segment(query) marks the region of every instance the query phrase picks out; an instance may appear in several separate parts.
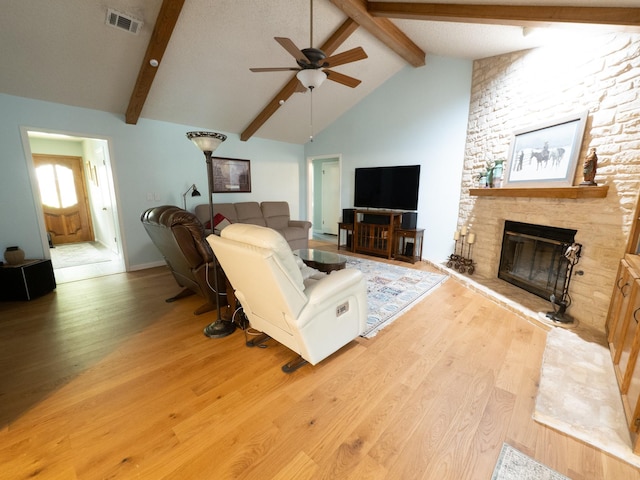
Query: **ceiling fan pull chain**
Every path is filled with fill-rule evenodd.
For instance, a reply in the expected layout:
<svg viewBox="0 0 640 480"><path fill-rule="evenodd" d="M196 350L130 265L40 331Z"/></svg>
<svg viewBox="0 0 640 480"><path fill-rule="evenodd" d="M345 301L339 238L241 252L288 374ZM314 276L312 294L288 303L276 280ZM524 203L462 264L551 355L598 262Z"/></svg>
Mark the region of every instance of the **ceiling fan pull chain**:
<svg viewBox="0 0 640 480"><path fill-rule="evenodd" d="M309 87L310 93L310 142L313 142L313 133L314 135L313 128L313 87Z"/></svg>

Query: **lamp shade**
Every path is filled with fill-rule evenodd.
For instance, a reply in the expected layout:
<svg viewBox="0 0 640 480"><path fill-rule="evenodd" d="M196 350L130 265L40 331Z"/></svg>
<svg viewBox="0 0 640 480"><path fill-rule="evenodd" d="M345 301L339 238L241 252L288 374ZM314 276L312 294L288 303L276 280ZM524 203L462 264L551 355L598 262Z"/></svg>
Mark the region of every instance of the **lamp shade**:
<svg viewBox="0 0 640 480"><path fill-rule="evenodd" d="M199 132L193 131L195 132L188 132L186 135L189 140L190 140L199 148L204 152L211 152L215 151L222 142L226 140L226 135L220 133L203 131Z"/></svg>
<svg viewBox="0 0 640 480"><path fill-rule="evenodd" d="M304 69L299 71L296 75L297 79L306 87L304 88L313 89L319 87L324 81L327 77L327 74L320 70L314 69Z"/></svg>

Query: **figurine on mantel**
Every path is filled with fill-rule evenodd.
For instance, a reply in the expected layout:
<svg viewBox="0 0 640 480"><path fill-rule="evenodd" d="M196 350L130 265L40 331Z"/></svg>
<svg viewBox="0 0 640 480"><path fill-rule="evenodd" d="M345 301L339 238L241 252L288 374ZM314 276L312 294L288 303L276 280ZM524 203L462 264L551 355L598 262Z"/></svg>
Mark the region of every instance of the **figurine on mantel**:
<svg viewBox="0 0 640 480"><path fill-rule="evenodd" d="M598 184L594 181L597 169L597 163L598 159L595 148L591 148L588 154L585 159L583 166L583 173L584 181L579 186L595 186Z"/></svg>

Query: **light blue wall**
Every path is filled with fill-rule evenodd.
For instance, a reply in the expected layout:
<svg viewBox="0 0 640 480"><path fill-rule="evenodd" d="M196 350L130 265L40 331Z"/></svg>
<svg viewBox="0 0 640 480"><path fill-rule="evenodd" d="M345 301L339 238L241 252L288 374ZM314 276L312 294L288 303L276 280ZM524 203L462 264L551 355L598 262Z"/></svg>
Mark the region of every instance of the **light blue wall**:
<svg viewBox="0 0 640 480"><path fill-rule="evenodd" d="M45 254L39 225L42 221L32 191L33 171L28 149L28 142L22 136L21 127L62 132L85 137L104 138L109 141L125 254L130 270L158 263L162 259L140 224L140 214L151 206L165 204L182 205L182 193L194 182L203 193L208 190L204 155L184 136L187 131L202 128L141 119L137 125L127 125L120 115L0 94L0 206L0 255L7 246L19 245L29 258L42 258ZM306 191L303 146L254 138L242 143L237 135L230 135L214 154L221 156L251 160L252 193L216 194L214 202L278 200L289 201L293 218L304 218L306 214ZM157 195L158 200L147 200L148 194ZM200 201L206 203L206 195Z"/></svg>
<svg viewBox="0 0 640 480"><path fill-rule="evenodd" d="M415 69L408 67L396 75L304 146L253 138L242 143L237 135L230 135L214 154L221 156L251 160L252 193L216 194L215 202L282 200L290 202L292 218L306 218L306 157L342 154L342 208L352 207L354 169L359 166L421 163L422 167L418 220L419 226L426 229L424 257L441 263L452 250L452 234L455 229L468 113L472 66L470 61L430 56L425 67ZM182 205L182 192L195 182L202 193L207 191L206 169L203 154L185 138L185 132L201 128L142 119L135 125L127 125L120 115L0 94L0 227L0 252L10 245L21 245L28 257L39 258L45 255L38 208L32 192L33 171L26 139L22 135L21 128L55 131L84 137L103 138L109 141L125 254L129 270L157 264L162 259L149 240L139 221L140 213L154 205L167 204ZM206 202L206 197L187 200L191 210L197 201Z"/></svg>
<svg viewBox="0 0 640 480"><path fill-rule="evenodd" d="M356 167L421 164L421 172L418 217L418 227L425 229L424 258L440 263L453 251L452 235L456 228L472 78L472 61L428 56L426 66L416 69L409 67L402 70L327 128L314 137L314 141L305 145L306 157L342 153L342 185L341 198L342 208L353 207L354 171Z"/></svg>

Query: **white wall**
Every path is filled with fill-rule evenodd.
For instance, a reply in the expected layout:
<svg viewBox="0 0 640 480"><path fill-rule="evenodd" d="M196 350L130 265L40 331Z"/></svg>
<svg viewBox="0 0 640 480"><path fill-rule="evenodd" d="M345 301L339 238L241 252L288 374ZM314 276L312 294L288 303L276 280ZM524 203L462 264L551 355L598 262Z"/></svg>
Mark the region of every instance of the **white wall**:
<svg viewBox="0 0 640 480"><path fill-rule="evenodd" d="M21 127L68 133L83 137L104 138L109 142L125 255L129 269L140 268L160 262L162 258L150 241L140 222L140 213L152 206L166 204L182 205L182 193L194 182L202 193L207 191L205 156L185 137L185 132L204 128L141 119L137 125L127 125L120 115L0 94L0 143L2 150L0 161L0 254L7 246L19 245L29 258L42 258L44 254L43 235L39 227L39 208L32 193L33 172L28 143L21 135ZM252 193L216 194L214 202L281 200L289 201L293 218L306 218L306 196L303 146L254 138L242 143L236 135L230 135L214 154L221 156L251 160ZM149 193L154 200L147 200ZM207 201L203 195L202 204Z"/></svg>
<svg viewBox="0 0 640 480"><path fill-rule="evenodd" d="M458 213L461 175L470 99L472 61L428 56L426 66L416 69L407 67L389 80L326 129L315 136L314 141L305 145L305 156L317 156L329 154L342 154L342 185L341 198L342 208L353 207L354 171L355 167L421 164L418 218L418 227L425 229L423 258L442 263L453 250L452 233L455 229Z"/></svg>

